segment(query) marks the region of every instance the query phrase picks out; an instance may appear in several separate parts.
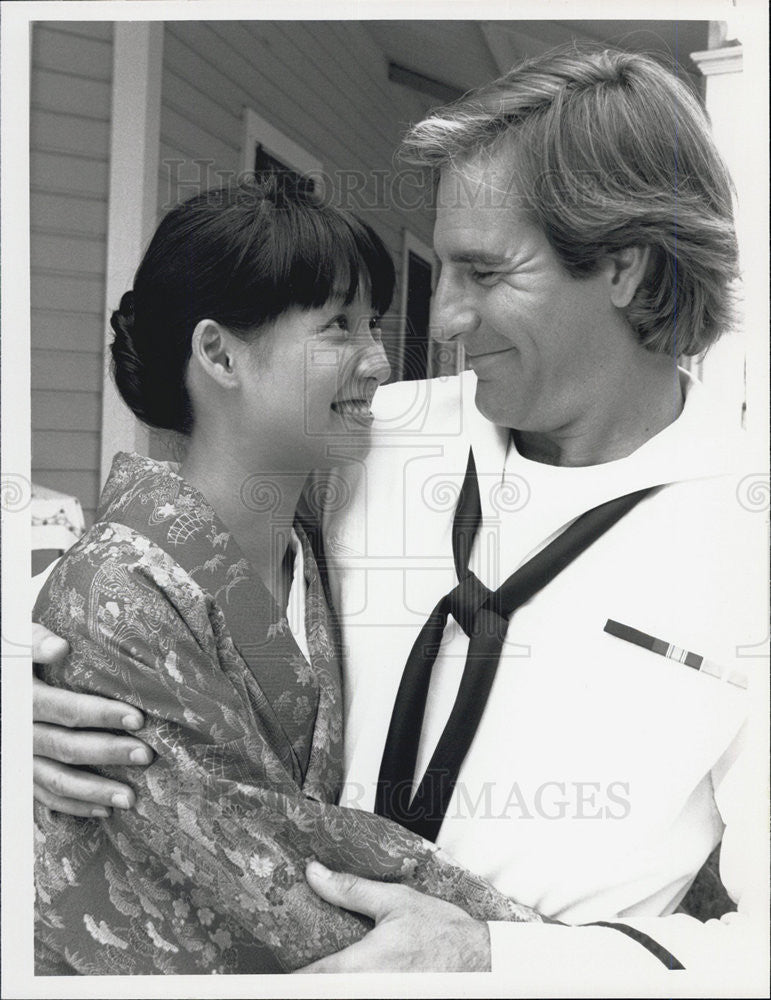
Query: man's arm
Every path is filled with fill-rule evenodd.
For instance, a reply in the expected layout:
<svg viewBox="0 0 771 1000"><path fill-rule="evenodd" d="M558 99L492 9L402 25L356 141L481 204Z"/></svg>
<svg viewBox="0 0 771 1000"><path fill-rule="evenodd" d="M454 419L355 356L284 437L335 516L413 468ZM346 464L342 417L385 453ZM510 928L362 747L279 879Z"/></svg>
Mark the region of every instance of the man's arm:
<svg viewBox="0 0 771 1000"><path fill-rule="evenodd" d="M104 697L55 688L35 677L33 681L33 771L35 800L51 809L76 816L108 816L112 808L133 808L136 794L129 786L83 770L87 766L126 765L145 765L152 760L153 753L141 740L102 730L139 730L144 724L144 717L136 708ZM68 644L41 625L33 624L33 661L38 664L55 665L63 661L69 651Z"/></svg>
<svg viewBox="0 0 771 1000"><path fill-rule="evenodd" d="M375 921L375 928L363 938L342 951L319 960L299 971L303 973L346 972L490 972L490 936L487 923L472 918L460 908L402 885L386 884L344 873L333 872L315 861L306 867L307 883L327 902L349 911L362 913Z"/></svg>
<svg viewBox="0 0 771 1000"><path fill-rule="evenodd" d="M507 972L516 975L518 983L553 981L553 976L616 964L626 974L645 976L658 973L668 968L630 938L606 927L574 928L546 918L524 922L509 923L474 920L460 908L407 887L384 884L342 872L332 872L315 862L306 867L307 882L323 900L350 911L362 913L375 921L375 927L359 941L298 971L304 973L409 972Z"/></svg>

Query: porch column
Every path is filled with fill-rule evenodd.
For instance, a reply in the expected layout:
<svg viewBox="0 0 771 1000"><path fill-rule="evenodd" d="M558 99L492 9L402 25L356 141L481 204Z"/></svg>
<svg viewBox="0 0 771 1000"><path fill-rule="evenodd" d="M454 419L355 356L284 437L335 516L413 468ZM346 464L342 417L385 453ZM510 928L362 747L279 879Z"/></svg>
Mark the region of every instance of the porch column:
<svg viewBox="0 0 771 1000"><path fill-rule="evenodd" d="M163 23L118 21L115 25L114 41L106 279L105 326L106 332L102 406L101 449L101 484L106 480L115 451L125 450L147 454L149 442L149 430L137 420L119 397L109 371L110 315L118 305L122 294L130 288L142 253L156 225L158 193Z"/></svg>
<svg viewBox="0 0 771 1000"><path fill-rule="evenodd" d="M748 374L757 350L765 344L765 328L752 306L755 280L752 275L751 231L749 224L757 222L757 206L753 204L748 151L751 147L753 130L748 109L755 99L744 73L744 50L742 44L722 44L718 47L693 53L689 56L706 80L706 107L717 146L725 160L735 183L737 202L737 231L743 282L740 291L740 328L728 331L695 366L699 378L718 391L725 407L726 418L734 424L740 423L748 426L764 416L758 412L758 398L748 399Z"/></svg>

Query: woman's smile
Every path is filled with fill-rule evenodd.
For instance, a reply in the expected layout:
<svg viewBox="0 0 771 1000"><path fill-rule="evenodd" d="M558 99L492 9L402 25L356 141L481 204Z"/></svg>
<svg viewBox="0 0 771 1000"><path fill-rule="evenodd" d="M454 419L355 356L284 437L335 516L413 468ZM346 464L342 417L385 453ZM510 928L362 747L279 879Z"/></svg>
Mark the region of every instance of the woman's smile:
<svg viewBox="0 0 771 1000"><path fill-rule="evenodd" d="M331 408L348 424L350 421L368 427L373 422L374 417L371 411L371 399L350 397L336 400L331 404Z"/></svg>

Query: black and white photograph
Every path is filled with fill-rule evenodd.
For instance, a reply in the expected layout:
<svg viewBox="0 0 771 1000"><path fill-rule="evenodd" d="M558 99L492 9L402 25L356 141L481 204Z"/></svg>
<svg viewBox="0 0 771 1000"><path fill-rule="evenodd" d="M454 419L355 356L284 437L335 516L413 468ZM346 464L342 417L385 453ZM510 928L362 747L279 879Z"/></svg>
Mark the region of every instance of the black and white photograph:
<svg viewBox="0 0 771 1000"><path fill-rule="evenodd" d="M593 2L310 4L54 0L1 4L2 248L2 997L767 997L769 972L769 593L768 12L759 0L601 5Z"/></svg>

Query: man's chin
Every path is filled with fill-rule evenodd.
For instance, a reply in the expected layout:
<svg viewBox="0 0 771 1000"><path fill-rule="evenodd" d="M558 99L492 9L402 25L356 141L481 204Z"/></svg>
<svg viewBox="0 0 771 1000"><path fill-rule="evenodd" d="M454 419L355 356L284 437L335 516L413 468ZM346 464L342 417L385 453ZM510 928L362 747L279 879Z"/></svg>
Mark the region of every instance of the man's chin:
<svg viewBox="0 0 771 1000"><path fill-rule="evenodd" d="M475 394L475 404L478 411L488 420L495 425L511 428L517 427L517 415L510 398L501 398L501 393L489 383L478 379Z"/></svg>

